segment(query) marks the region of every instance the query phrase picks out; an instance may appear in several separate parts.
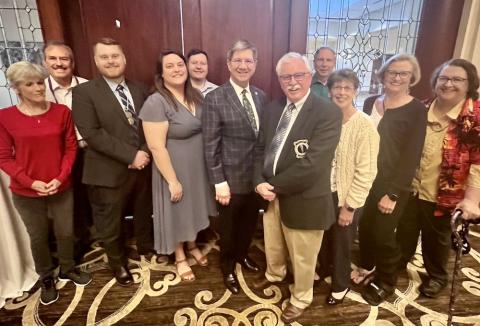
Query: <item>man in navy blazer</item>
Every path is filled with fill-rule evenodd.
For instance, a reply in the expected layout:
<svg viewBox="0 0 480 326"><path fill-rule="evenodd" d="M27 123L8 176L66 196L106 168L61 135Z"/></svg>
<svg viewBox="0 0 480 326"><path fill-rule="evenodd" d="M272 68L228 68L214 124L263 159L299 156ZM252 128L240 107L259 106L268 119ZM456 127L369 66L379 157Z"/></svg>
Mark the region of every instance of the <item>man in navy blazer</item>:
<svg viewBox="0 0 480 326"><path fill-rule="evenodd" d="M278 61L276 69L280 84L286 98L270 103L264 110L258 143L255 149L255 180L256 191L270 203L264 217L264 232L267 269L264 275L253 283L254 289L262 289L276 283L286 281L288 257L293 265L294 283L290 286L291 300L282 313L281 319L287 324L296 320L311 303L313 299L313 287L316 263L323 236L323 230L327 230L335 222L335 213L330 184L332 159L340 136L342 119L341 111L329 101L315 95L310 89L312 75L308 60L297 53L287 53Z"/></svg>
<svg viewBox="0 0 480 326"><path fill-rule="evenodd" d="M227 65L230 72L230 80L221 86L207 94L202 118L205 155L210 183L215 187L220 216L220 261L225 285L234 294L239 293L240 287L235 272L235 265L238 261L243 268L252 271L259 271L258 266L247 254L256 226L260 204L254 191L253 180L253 151L258 133L262 107L265 102L265 95L263 91L249 84L249 82L255 71L257 62L257 49L246 40L236 41L227 53Z"/></svg>

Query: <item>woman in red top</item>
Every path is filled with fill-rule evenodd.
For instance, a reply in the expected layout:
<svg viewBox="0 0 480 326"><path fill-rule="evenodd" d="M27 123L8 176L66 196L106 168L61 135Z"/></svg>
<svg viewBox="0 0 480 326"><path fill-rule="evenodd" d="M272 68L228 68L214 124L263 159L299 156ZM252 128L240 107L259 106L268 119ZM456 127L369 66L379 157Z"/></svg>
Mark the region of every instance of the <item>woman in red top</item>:
<svg viewBox="0 0 480 326"><path fill-rule="evenodd" d="M87 285L91 280L90 275L74 269L72 227L73 213L73 199L70 176L77 149L73 123L70 111L66 106L52 103L46 101L44 80L47 74L43 67L23 61L11 65L7 71L7 79L19 98L19 104L0 110L0 168L11 177L10 187L14 203L26 227L30 238L32 254L34 259L36 272L40 275L41 285L41 303L48 304L55 302L58 298L53 273L55 267L52 261L48 240L48 217L53 219L55 236L57 240L58 255L60 266L59 280L72 280L76 285Z"/></svg>

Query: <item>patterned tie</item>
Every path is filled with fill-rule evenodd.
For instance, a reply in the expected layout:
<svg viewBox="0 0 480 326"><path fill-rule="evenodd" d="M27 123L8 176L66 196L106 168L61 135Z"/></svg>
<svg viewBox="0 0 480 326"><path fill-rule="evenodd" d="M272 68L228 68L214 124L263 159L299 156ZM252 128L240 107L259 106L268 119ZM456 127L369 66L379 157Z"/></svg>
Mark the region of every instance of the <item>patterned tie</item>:
<svg viewBox="0 0 480 326"><path fill-rule="evenodd" d="M248 118L249 121L256 135L257 135L258 131L254 113L253 109L250 102L246 96L247 91L245 88L242 92L242 99L243 105L246 111Z"/></svg>
<svg viewBox="0 0 480 326"><path fill-rule="evenodd" d="M133 108L124 91L124 87L120 84L119 84L116 89L120 97L122 103L122 107L124 111L126 117L130 125L137 129L138 127L138 118L136 113Z"/></svg>
<svg viewBox="0 0 480 326"><path fill-rule="evenodd" d="M276 155L286 135L289 124L293 113L296 108L292 102L287 108L283 114L279 122L274 136L269 149L266 155L264 166L265 171L270 171L274 173L273 168Z"/></svg>

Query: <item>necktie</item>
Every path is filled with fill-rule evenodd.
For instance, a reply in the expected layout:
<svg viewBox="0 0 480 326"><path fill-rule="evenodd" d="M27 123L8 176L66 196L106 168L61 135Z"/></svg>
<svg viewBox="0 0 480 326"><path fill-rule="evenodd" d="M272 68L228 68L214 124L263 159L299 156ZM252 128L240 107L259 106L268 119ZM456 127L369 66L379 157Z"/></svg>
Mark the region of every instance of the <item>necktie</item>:
<svg viewBox="0 0 480 326"><path fill-rule="evenodd" d="M122 107L124 111L126 117L130 125L137 129L138 127L138 118L136 113L133 108L124 91L124 87L120 84L119 84L116 89L120 97L122 103Z"/></svg>
<svg viewBox="0 0 480 326"><path fill-rule="evenodd" d="M256 135L258 133L257 124L256 124L254 112L251 104L246 95L247 90L245 88L242 92L242 99L243 105L246 111L248 118L249 121Z"/></svg>
<svg viewBox="0 0 480 326"><path fill-rule="evenodd" d="M284 139L286 135L287 131L293 112L296 108L292 102L287 108L283 114L280 120L266 156L264 164L264 168L266 171L273 172L274 161L281 144Z"/></svg>

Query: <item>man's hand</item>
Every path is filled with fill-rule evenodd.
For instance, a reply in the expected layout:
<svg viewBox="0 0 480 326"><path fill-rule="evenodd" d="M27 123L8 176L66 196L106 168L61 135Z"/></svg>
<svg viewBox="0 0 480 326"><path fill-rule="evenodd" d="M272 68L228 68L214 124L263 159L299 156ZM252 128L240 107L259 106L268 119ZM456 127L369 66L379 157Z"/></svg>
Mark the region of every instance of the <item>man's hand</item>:
<svg viewBox="0 0 480 326"><path fill-rule="evenodd" d="M343 208L342 206L339 213L338 224L341 226L348 226L352 223L354 214L354 212L348 211L344 205Z"/></svg>
<svg viewBox="0 0 480 326"><path fill-rule="evenodd" d="M50 193L48 193L48 188L46 183L38 180L36 180L32 183L31 188L35 191L36 191L39 196L46 196Z"/></svg>
<svg viewBox="0 0 480 326"><path fill-rule="evenodd" d="M52 195L58 192L58 188L60 187L61 183L60 181L56 179L52 179L47 185L46 183L46 189L48 193L48 195Z"/></svg>
<svg viewBox="0 0 480 326"><path fill-rule="evenodd" d="M128 167L128 168L132 169L136 169L140 170L142 169L150 163L150 157L148 153L144 151L140 150L136 153L136 155L133 161Z"/></svg>
<svg viewBox="0 0 480 326"><path fill-rule="evenodd" d="M396 202L391 200L388 196L389 195L384 195L380 200L377 205L380 212L384 214L391 214L395 208Z"/></svg>
<svg viewBox="0 0 480 326"><path fill-rule="evenodd" d="M226 206L229 204L231 198L230 189L228 183L224 182L226 183L219 186L215 186L216 195L216 199L221 205Z"/></svg>
<svg viewBox="0 0 480 326"><path fill-rule="evenodd" d="M480 218L480 209L477 203L473 201L466 198L465 197L462 201L457 204L456 209L458 209L462 210L462 218L466 220L468 220Z"/></svg>
<svg viewBox="0 0 480 326"><path fill-rule="evenodd" d="M264 199L270 202L271 201L272 201L276 198L276 194L273 191L274 187L267 182L263 182L263 183L258 184L255 189L257 193L259 193L262 197Z"/></svg>

